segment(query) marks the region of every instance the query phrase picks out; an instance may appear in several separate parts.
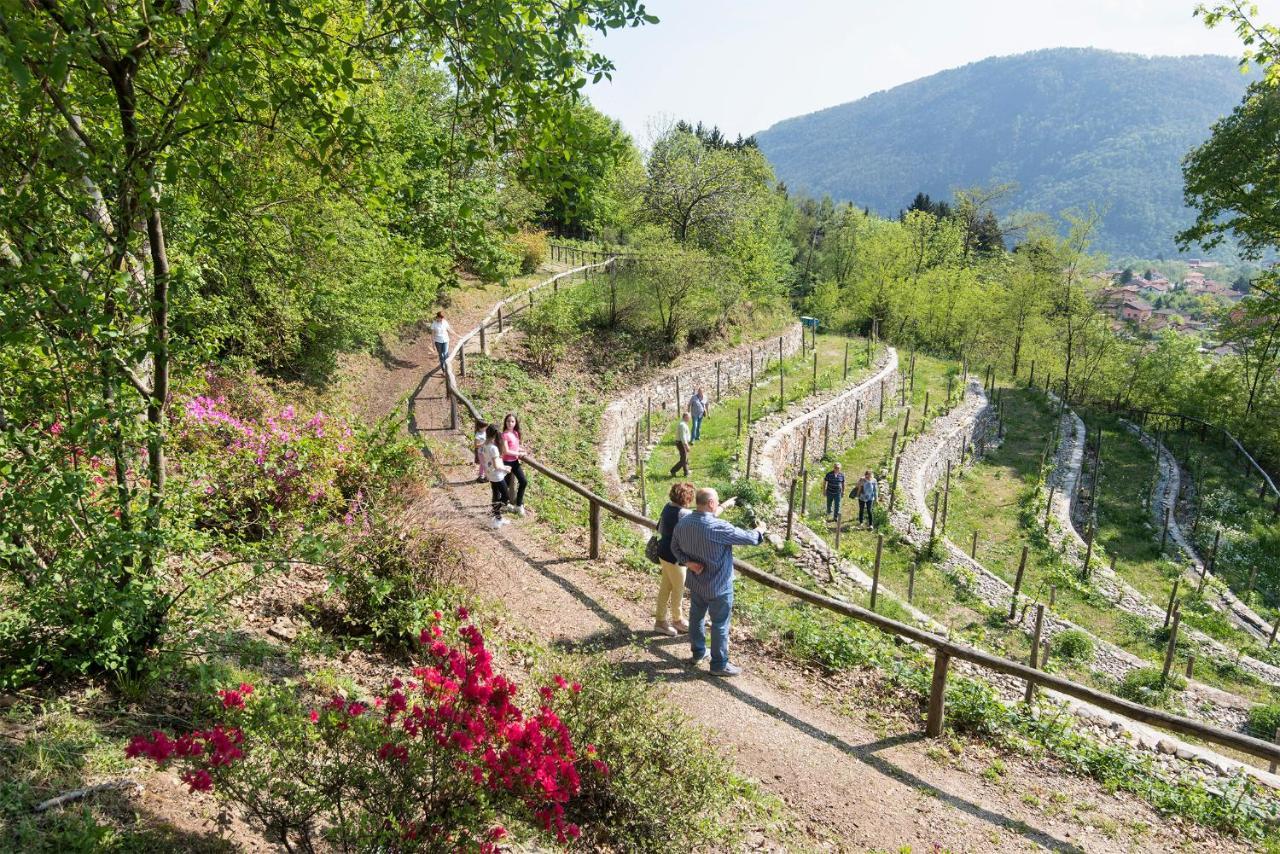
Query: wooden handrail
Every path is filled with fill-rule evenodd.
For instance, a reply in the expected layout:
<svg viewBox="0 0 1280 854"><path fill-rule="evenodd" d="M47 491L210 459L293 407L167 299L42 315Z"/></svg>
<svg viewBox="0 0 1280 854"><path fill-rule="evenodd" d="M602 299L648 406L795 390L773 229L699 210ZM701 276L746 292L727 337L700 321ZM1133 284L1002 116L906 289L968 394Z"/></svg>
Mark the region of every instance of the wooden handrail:
<svg viewBox="0 0 1280 854"><path fill-rule="evenodd" d="M745 561L735 560L733 565L742 576L785 595L872 626L881 631L932 648L935 653L934 676L929 701L930 717L928 729L930 735L939 735L944 706L947 665L952 658L969 662L1075 698L1135 720L1234 749L1271 762L1280 762L1280 745L1216 726L1144 706L1012 660L984 652L975 648L846 602L817 593L764 571ZM591 489L533 458L525 458L531 467L590 502L594 519L601 508L615 516L651 529L656 529L657 522L594 493ZM477 420L487 420L471 400L458 389L450 369L443 372L447 392ZM577 268L562 276L587 268ZM593 536L593 552L598 547ZM593 266L605 266L610 260ZM467 338L478 333L478 327Z"/></svg>

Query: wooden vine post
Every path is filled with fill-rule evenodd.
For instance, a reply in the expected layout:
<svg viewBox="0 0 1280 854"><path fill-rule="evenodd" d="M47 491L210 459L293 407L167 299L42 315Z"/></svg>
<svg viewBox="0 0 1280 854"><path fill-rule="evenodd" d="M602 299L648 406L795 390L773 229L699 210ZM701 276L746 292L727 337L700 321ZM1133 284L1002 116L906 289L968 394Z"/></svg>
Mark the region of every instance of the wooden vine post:
<svg viewBox="0 0 1280 854"><path fill-rule="evenodd" d="M877 542L874 563L872 585L870 595L870 610L875 611L876 606L884 537L882 533L877 536Z"/></svg>
<svg viewBox="0 0 1280 854"><path fill-rule="evenodd" d="M1163 522L1160 547L1160 551L1163 553L1166 547L1168 535L1170 518L1170 508L1166 506L1163 512Z"/></svg>
<svg viewBox="0 0 1280 854"><path fill-rule="evenodd" d="M785 403L784 378L785 376L785 366L783 358L783 338L780 336L778 340L779 362L779 412L783 411Z"/></svg>
<svg viewBox="0 0 1280 854"><path fill-rule="evenodd" d="M970 554L971 558L972 559L976 560L976 550L978 539L978 532L976 529L973 531L972 538L971 550Z"/></svg>
<svg viewBox="0 0 1280 854"><path fill-rule="evenodd" d="M895 459L894 469L891 483L888 510L891 515L893 511L896 499L896 489L898 481L899 472L901 461L901 457L899 454ZM891 453L894 451L891 447Z"/></svg>
<svg viewBox="0 0 1280 854"><path fill-rule="evenodd" d="M1173 611L1170 633L1166 650L1161 679L1161 688L1165 687L1167 683L1172 666L1176 650L1176 644L1180 621L1180 604L1176 604Z"/></svg>
<svg viewBox="0 0 1280 854"><path fill-rule="evenodd" d="M860 398L855 401L855 413L853 425L853 440L856 444L859 436L859 424L861 416L861 400Z"/></svg>
<svg viewBox="0 0 1280 854"><path fill-rule="evenodd" d="M792 541L792 532L794 517L794 506L797 483L796 479L793 478L790 485L788 503L786 533L786 542Z"/></svg>
<svg viewBox="0 0 1280 854"><path fill-rule="evenodd" d="M1166 629L1169 625L1170 621L1177 599L1178 590L1181 582L1181 577L1174 580L1166 609L1163 625Z"/></svg>
<svg viewBox="0 0 1280 854"><path fill-rule="evenodd" d="M748 436L747 457L747 462L745 472L745 476L749 479L752 473L753 454L754 442L754 436Z"/></svg>
<svg viewBox="0 0 1280 854"><path fill-rule="evenodd" d="M850 344L847 339L844 350L843 371L842 380L847 380L848 374L848 360Z"/></svg>
<svg viewBox="0 0 1280 854"><path fill-rule="evenodd" d="M641 459L639 467L641 506L642 515L647 515L647 496L645 472L644 460Z"/></svg>
<svg viewBox="0 0 1280 854"><path fill-rule="evenodd" d="M951 481L952 467L952 463L948 458L946 468L946 472L942 503L941 534L946 538L949 498L949 493Z"/></svg>
<svg viewBox="0 0 1280 854"><path fill-rule="evenodd" d="M1038 656L1043 626L1044 604L1037 604L1034 629L1029 662L1030 667L1034 669L1039 667ZM1030 704L1034 701L1036 688L1035 683L1028 679L1024 698L1026 703Z"/></svg>
<svg viewBox="0 0 1280 854"><path fill-rule="evenodd" d="M458 353L460 372L460 376L465 379L467 375L466 364L466 358L465 343L458 349Z"/></svg>
<svg viewBox="0 0 1280 854"><path fill-rule="evenodd" d="M823 441L823 458L827 457L829 453L830 414L830 411L824 416Z"/></svg>
<svg viewBox="0 0 1280 854"><path fill-rule="evenodd" d="M1028 546L1024 545L1022 549L1020 561L1015 578L1011 600L1009 616L1009 620L1013 621L1015 618L1019 594L1025 571L1028 554ZM975 544L976 542L976 532L975 530Z"/></svg>
<svg viewBox="0 0 1280 854"><path fill-rule="evenodd" d="M743 413L742 408L740 405L737 409L737 419L736 436L740 439L742 431L743 421Z"/></svg>

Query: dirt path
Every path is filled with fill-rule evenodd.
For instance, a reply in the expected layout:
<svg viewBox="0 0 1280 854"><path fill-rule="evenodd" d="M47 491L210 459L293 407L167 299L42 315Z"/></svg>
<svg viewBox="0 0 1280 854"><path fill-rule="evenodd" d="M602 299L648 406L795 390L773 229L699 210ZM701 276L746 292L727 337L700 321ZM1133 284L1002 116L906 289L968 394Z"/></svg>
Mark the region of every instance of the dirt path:
<svg viewBox="0 0 1280 854"><path fill-rule="evenodd" d="M850 685L833 686L815 675L775 660L736 632L734 657L748 672L736 680L720 680L686 667L687 641L650 635L649 584L613 560L586 561L583 534L552 542L536 528L537 476L531 484L533 515L495 533L487 528L488 494L473 482L474 471L462 437L437 426L447 423L447 403L438 373L421 380L398 368L391 400L418 387L414 407L421 434L433 449L443 489L432 493L438 511L474 528L479 588L504 603L512 623L546 644L570 650L604 650L623 670L662 684L672 701L714 734L741 772L784 802L813 846L839 850L894 849L909 845L918 850L988 851L1045 848L1058 851L1130 851L1136 846L1166 851L1185 845L1237 850L1236 845L1197 831L1170 832L1146 804L1127 796L1104 796L1088 781L1054 770L1050 760L1004 758L1005 774L980 775L992 758L976 748L956 754L921 737L915 726L897 735L876 712L850 695ZM477 303L470 316L482 317L485 307Z"/></svg>

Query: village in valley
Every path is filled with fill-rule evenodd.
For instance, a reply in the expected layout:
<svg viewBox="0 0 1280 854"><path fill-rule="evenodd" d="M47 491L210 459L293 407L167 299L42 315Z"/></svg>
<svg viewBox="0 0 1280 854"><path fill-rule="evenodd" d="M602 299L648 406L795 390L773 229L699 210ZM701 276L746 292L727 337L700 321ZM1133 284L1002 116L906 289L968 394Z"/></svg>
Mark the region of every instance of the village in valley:
<svg viewBox="0 0 1280 854"><path fill-rule="evenodd" d="M1214 334L1219 321L1239 310L1238 304L1247 297L1249 276L1246 272L1213 260L1192 258L1184 262L1160 262L1145 266L1138 262L1124 267L1103 270L1092 277L1099 287L1097 294L1098 304L1112 319L1112 329L1120 334L1153 337L1168 331L1197 336L1204 351L1222 355L1232 352L1230 347L1216 342Z"/></svg>

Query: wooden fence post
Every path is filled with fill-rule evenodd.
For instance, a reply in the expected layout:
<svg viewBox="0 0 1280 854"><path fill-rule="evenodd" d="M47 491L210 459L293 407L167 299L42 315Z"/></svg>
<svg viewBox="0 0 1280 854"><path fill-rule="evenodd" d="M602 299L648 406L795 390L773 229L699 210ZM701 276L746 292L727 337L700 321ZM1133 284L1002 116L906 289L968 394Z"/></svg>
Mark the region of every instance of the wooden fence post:
<svg viewBox="0 0 1280 854"><path fill-rule="evenodd" d="M1195 659L1196 658L1194 654L1189 654L1187 660L1185 676L1189 681L1192 678Z"/></svg>
<svg viewBox="0 0 1280 854"><path fill-rule="evenodd" d="M634 448L635 464L638 472L640 467L642 458L641 449L641 426L638 420L635 425L634 438Z"/></svg>
<svg viewBox="0 0 1280 854"><path fill-rule="evenodd" d="M1036 363L1033 359L1030 366L1030 374L1028 384L1028 388L1033 388L1035 381L1035 373Z"/></svg>
<svg viewBox="0 0 1280 854"><path fill-rule="evenodd" d="M589 557L593 559L599 559L601 554L601 537L602 533L601 518L601 505L594 500L589 503L589 520L590 534Z"/></svg>
<svg viewBox="0 0 1280 854"><path fill-rule="evenodd" d="M874 563L872 585L870 597L870 610L875 611L880 573L883 543L884 538L883 534L878 534L877 543Z"/></svg>
<svg viewBox="0 0 1280 854"><path fill-rule="evenodd" d="M794 506L797 481L793 477L789 491L787 516L786 535L786 542L792 541L792 531L794 515Z"/></svg>
<svg viewBox="0 0 1280 854"><path fill-rule="evenodd" d="M501 334L504 330L502 308L500 304L497 308L497 320L498 332Z"/></svg>
<svg viewBox="0 0 1280 854"><path fill-rule="evenodd" d="M1166 506L1163 513L1163 523L1161 539L1160 550L1163 553L1166 547L1169 527L1170 515L1170 508Z"/></svg>
<svg viewBox="0 0 1280 854"><path fill-rule="evenodd" d="M1022 549L1020 561L1018 569L1015 578L1011 600L1009 616L1009 620L1013 621L1015 617L1019 593L1024 575L1028 554L1028 546L1024 545ZM976 530L975 532L975 543L976 541Z"/></svg>
<svg viewBox="0 0 1280 854"><path fill-rule="evenodd" d="M1043 625L1044 604L1037 604L1034 630L1029 663L1032 668L1038 668L1038 656ZM1036 684L1028 679L1024 699L1026 703L1031 704L1035 697Z"/></svg>
<svg viewBox="0 0 1280 854"><path fill-rule="evenodd" d="M1280 631L1280 618L1278 618L1269 637L1267 646L1268 650L1274 644L1278 631Z"/></svg>
<svg viewBox="0 0 1280 854"><path fill-rule="evenodd" d="M1090 524L1086 530L1087 535L1086 542L1086 552L1082 568L1082 578L1089 579L1091 572L1091 562L1095 532L1093 524Z"/></svg>
<svg viewBox="0 0 1280 854"><path fill-rule="evenodd" d="M893 511L896 498L896 487L898 482L898 478L901 460L901 456L899 454L895 459L894 469L890 491L888 511L891 515Z"/></svg>
<svg viewBox="0 0 1280 854"><path fill-rule="evenodd" d="M818 365L818 355L815 347L813 354L812 384L813 394L817 394L818 387L817 383Z"/></svg>
<svg viewBox="0 0 1280 854"><path fill-rule="evenodd" d="M972 535L971 554L971 559L976 560L976 550L978 539L978 532L975 528Z"/></svg>
<svg viewBox="0 0 1280 854"><path fill-rule="evenodd" d="M952 396L954 377L948 373L947 380L947 384L946 403L949 404L951 400Z"/></svg>
<svg viewBox="0 0 1280 854"><path fill-rule="evenodd" d="M1180 604L1174 606L1170 634L1166 650L1161 680L1162 689L1167 683L1175 654L1177 637L1180 623Z"/></svg>
<svg viewBox="0 0 1280 854"><path fill-rule="evenodd" d="M827 412L824 418L823 441L823 458L827 457L829 453L830 412Z"/></svg>
<svg viewBox="0 0 1280 854"><path fill-rule="evenodd" d="M1178 590L1181 582L1181 577L1175 579L1171 591L1166 609L1163 625L1163 627L1168 627L1177 599Z"/></svg>
<svg viewBox="0 0 1280 854"><path fill-rule="evenodd" d="M891 444L889 450L890 456L896 456L898 452L897 447L898 430L895 429L891 438Z"/></svg>
<svg viewBox="0 0 1280 854"><path fill-rule="evenodd" d="M916 355L913 347L910 362L909 387L909 391L914 394L914 376L916 361Z"/></svg>
<svg viewBox="0 0 1280 854"><path fill-rule="evenodd" d="M647 515L647 494L644 459L641 459L639 469L641 500L641 509L642 515Z"/></svg>
<svg viewBox="0 0 1280 854"><path fill-rule="evenodd" d="M678 373L674 379L675 409L675 414L678 421L680 419L682 412L682 399L680 391L680 379Z"/></svg>
<svg viewBox="0 0 1280 854"><path fill-rule="evenodd" d="M922 407L921 429L923 429L928 420L930 394L928 390L926 389L923 408Z"/></svg>
<svg viewBox="0 0 1280 854"><path fill-rule="evenodd" d="M857 442L859 435L859 427L861 407L861 400L860 398L855 401L855 413L853 427L853 442Z"/></svg>
<svg viewBox="0 0 1280 854"><path fill-rule="evenodd" d="M745 472L745 476L750 479L752 471L754 440L753 436L748 436L747 463Z"/></svg>
<svg viewBox="0 0 1280 854"><path fill-rule="evenodd" d="M736 435L739 439L741 437L743 420L742 419L743 412L740 405L737 409L737 420Z"/></svg>
<svg viewBox="0 0 1280 854"><path fill-rule="evenodd" d="M926 737L934 738L942 736L945 710L945 693L948 667L950 658L950 654L940 649L936 649L927 714L926 729Z"/></svg>
<svg viewBox="0 0 1280 854"><path fill-rule="evenodd" d="M904 448L905 446L909 430L909 424L912 411L912 407L908 406L905 413L902 431L903 440Z"/></svg>
<svg viewBox="0 0 1280 854"><path fill-rule="evenodd" d="M945 482L943 494L942 505L941 533L944 538L946 537L948 511L952 464L948 458L947 462Z"/></svg>
<svg viewBox="0 0 1280 854"><path fill-rule="evenodd" d="M449 430L457 430L457 402L452 393L446 390L446 394L449 398Z"/></svg>
<svg viewBox="0 0 1280 854"><path fill-rule="evenodd" d="M480 344L480 349L482 354L487 356L489 351L486 336L486 332L487 324L482 322L479 328Z"/></svg>
<svg viewBox="0 0 1280 854"><path fill-rule="evenodd" d="M938 518L939 493L935 491L931 516L931 521L930 534L929 538L931 543L935 538L936 529Z"/></svg>
<svg viewBox="0 0 1280 854"><path fill-rule="evenodd" d="M1275 774L1277 769L1277 762L1273 760L1269 764L1269 772ZM1279 743L1280 743L1280 727L1278 727L1273 735L1273 741Z"/></svg>
<svg viewBox="0 0 1280 854"><path fill-rule="evenodd" d="M467 374L466 367L466 359L465 344L459 348L458 353L460 372L460 377L465 378Z"/></svg>
<svg viewBox="0 0 1280 854"><path fill-rule="evenodd" d="M846 344L844 350L843 371L842 380L847 380L848 372L848 363L849 347L850 345L848 340L846 340Z"/></svg>
<svg viewBox="0 0 1280 854"><path fill-rule="evenodd" d="M1056 585L1050 585L1049 607L1052 608L1056 605Z"/></svg>
<svg viewBox="0 0 1280 854"><path fill-rule="evenodd" d="M1044 530L1048 532L1051 511L1054 495L1056 488L1056 483L1051 482L1046 508L1044 522Z"/></svg>

